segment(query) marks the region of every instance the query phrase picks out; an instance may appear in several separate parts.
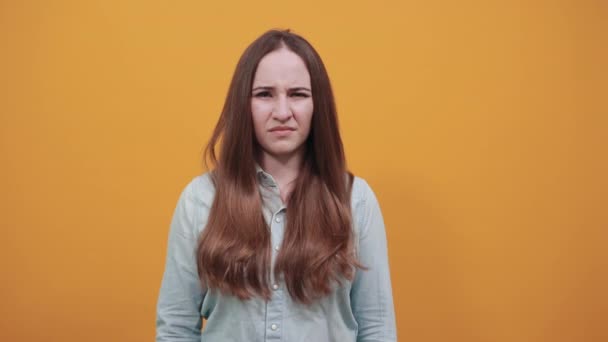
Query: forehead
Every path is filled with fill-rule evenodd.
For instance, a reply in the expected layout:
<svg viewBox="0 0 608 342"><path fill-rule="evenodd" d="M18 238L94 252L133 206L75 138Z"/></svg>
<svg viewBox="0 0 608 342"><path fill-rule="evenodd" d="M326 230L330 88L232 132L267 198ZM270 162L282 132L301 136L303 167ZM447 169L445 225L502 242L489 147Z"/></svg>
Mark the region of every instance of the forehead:
<svg viewBox="0 0 608 342"><path fill-rule="evenodd" d="M267 85L267 86L280 84L306 86L310 86L310 75L303 60L295 53L285 48L273 51L264 56L260 61L257 68L254 80L254 85Z"/></svg>

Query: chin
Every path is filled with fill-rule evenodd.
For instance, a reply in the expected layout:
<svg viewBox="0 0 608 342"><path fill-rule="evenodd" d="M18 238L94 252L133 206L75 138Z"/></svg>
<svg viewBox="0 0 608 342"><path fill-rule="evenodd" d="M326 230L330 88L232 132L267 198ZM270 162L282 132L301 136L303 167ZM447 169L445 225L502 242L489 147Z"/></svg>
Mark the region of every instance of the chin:
<svg viewBox="0 0 608 342"><path fill-rule="evenodd" d="M270 153L276 156L287 156L292 154L297 150L293 149L277 149L275 150L271 150Z"/></svg>
<svg viewBox="0 0 608 342"><path fill-rule="evenodd" d="M277 156L283 156L290 155L296 152L297 150L298 149L292 146L273 146L266 150L271 154Z"/></svg>

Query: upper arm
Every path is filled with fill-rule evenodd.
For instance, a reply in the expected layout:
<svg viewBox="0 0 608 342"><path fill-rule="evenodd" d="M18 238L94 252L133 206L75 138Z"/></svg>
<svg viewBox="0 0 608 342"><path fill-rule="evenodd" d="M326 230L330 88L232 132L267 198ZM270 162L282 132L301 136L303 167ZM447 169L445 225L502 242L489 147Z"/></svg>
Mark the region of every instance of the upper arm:
<svg viewBox="0 0 608 342"><path fill-rule="evenodd" d="M391 282L390 275L385 227L383 217L377 197L365 180L359 179L359 201L355 206L354 215L358 225L358 257L361 264L367 268L366 270L358 269L356 273L351 292L351 306L355 317L359 325L358 341L396 341L396 331Z"/></svg>
<svg viewBox="0 0 608 342"><path fill-rule="evenodd" d="M156 328L156 341L200 341L201 318L200 311L206 289L202 287L198 276L196 258L196 249L198 241L198 233L205 206L198 193L201 179L195 178L182 191L175 207L169 230L165 266L157 303Z"/></svg>

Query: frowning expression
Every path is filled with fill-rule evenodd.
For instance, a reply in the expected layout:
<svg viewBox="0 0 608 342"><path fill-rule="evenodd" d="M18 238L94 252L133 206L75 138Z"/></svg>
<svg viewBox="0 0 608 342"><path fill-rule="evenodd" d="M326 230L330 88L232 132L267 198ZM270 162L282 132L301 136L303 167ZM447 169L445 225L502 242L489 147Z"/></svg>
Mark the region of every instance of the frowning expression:
<svg viewBox="0 0 608 342"><path fill-rule="evenodd" d="M313 100L311 90L310 75L304 62L298 55L284 47L264 55L260 61L256 70L252 88L251 107L255 136L257 141L265 153L275 158L285 158L304 151L303 145L309 135L313 109Z"/></svg>

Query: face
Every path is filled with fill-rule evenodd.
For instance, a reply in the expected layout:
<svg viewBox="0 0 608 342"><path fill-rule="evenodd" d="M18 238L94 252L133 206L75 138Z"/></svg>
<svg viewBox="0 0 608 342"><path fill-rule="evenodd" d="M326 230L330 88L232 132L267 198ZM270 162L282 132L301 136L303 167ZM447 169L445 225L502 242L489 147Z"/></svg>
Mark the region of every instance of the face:
<svg viewBox="0 0 608 342"><path fill-rule="evenodd" d="M296 54L285 48L281 48L270 53L263 57L259 63L256 71L252 89L251 106L255 136L266 157L285 159L302 154L305 148L304 143L308 137L313 111L313 100L311 90L310 75L302 59Z"/></svg>

